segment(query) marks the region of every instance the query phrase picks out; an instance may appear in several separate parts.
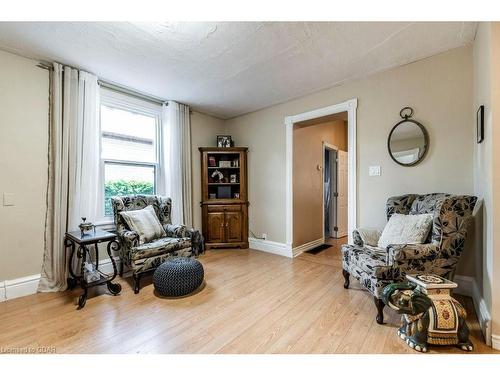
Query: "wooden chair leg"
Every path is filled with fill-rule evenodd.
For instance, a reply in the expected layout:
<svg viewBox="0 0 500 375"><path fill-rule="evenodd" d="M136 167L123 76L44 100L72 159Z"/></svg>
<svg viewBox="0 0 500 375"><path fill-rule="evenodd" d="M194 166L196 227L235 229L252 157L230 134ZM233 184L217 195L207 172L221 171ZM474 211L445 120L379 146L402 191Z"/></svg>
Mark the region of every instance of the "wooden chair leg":
<svg viewBox="0 0 500 375"><path fill-rule="evenodd" d="M379 324L383 324L384 317L383 314L383 310L385 306L384 302L380 299L376 297L374 297L375 307L376 305L377 311L376 322Z"/></svg>
<svg viewBox="0 0 500 375"><path fill-rule="evenodd" d="M349 278L350 274L346 270L342 270L342 274L343 274L345 280L344 283L344 288L347 289L349 288Z"/></svg>
<svg viewBox="0 0 500 375"><path fill-rule="evenodd" d="M139 273L135 273L133 274L134 284L134 294L138 294L139 293L140 285L141 274Z"/></svg>

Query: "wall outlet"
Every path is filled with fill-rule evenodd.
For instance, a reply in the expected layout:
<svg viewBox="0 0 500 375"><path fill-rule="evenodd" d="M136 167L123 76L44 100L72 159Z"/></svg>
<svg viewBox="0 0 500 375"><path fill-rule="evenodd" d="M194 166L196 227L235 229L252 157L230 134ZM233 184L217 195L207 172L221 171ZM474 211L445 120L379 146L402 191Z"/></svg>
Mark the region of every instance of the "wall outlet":
<svg viewBox="0 0 500 375"><path fill-rule="evenodd" d="M263 240L267 240L267 234L266 233L262 233L261 237Z"/></svg>
<svg viewBox="0 0 500 375"><path fill-rule="evenodd" d="M12 193L3 193L3 206L14 206L14 194Z"/></svg>
<svg viewBox="0 0 500 375"><path fill-rule="evenodd" d="M369 176L380 176L381 174L381 168L378 164L377 166L369 166Z"/></svg>

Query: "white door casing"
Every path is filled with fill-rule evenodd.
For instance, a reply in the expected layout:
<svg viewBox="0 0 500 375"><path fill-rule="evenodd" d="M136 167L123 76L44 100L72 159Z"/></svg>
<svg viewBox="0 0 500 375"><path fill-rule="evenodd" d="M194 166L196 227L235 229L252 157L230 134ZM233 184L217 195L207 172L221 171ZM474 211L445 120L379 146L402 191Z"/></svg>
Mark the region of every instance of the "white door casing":
<svg viewBox="0 0 500 375"><path fill-rule="evenodd" d="M285 193L286 205L285 211L286 217L286 243L287 249L292 255L293 237L293 127L294 123L313 119L342 112L348 112L348 192L347 196L348 202L348 242L352 244L352 231L355 229L357 222L356 216L357 212L356 173L357 169L356 160L356 120L357 98L353 98L344 102L334 105L291 116L285 117L285 139L286 147L285 151L286 169L286 189Z"/></svg>
<svg viewBox="0 0 500 375"><path fill-rule="evenodd" d="M343 237L348 234L348 165L348 152L343 151L339 149L338 154L337 169L337 179L338 183L337 188L338 195L337 200L337 238Z"/></svg>

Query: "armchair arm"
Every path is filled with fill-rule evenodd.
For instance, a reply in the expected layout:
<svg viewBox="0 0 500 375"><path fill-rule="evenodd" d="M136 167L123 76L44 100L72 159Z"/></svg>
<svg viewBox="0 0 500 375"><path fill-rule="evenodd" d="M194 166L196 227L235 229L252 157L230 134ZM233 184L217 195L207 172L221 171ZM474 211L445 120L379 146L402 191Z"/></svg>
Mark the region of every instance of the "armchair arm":
<svg viewBox="0 0 500 375"><path fill-rule="evenodd" d="M413 260L417 259L430 260L434 259L439 253L439 245L432 243L428 244L412 244L390 245L387 248L389 265L395 261L400 262L407 260Z"/></svg>
<svg viewBox="0 0 500 375"><path fill-rule="evenodd" d="M361 246L364 244L359 232L357 229L354 229L352 235L353 233L353 239L354 245Z"/></svg>
<svg viewBox="0 0 500 375"><path fill-rule="evenodd" d="M191 245L194 255L198 255L204 253L204 239L202 235L199 230L193 229L189 229L184 225L180 225L166 224L163 226L168 237L173 237L180 238L189 237L191 241Z"/></svg>
<svg viewBox="0 0 500 375"><path fill-rule="evenodd" d="M164 224L163 227L166 233L167 238L168 237L173 237L177 238L190 237L190 235L189 231L185 225Z"/></svg>
<svg viewBox="0 0 500 375"><path fill-rule="evenodd" d="M137 232L129 230L125 230L123 231L118 233L119 238L122 240L124 247L129 249L131 248L139 245L139 236Z"/></svg>

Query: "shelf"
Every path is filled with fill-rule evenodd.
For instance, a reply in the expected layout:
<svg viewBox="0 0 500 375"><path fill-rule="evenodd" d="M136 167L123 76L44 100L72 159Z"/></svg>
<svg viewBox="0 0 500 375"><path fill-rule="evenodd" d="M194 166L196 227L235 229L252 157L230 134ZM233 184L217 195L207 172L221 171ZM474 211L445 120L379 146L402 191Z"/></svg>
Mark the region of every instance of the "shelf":
<svg viewBox="0 0 500 375"><path fill-rule="evenodd" d="M209 186L227 186L236 185L240 185L240 183L208 183Z"/></svg>
<svg viewBox="0 0 500 375"><path fill-rule="evenodd" d="M239 171L240 167L208 167L209 170L222 169L238 169Z"/></svg>

